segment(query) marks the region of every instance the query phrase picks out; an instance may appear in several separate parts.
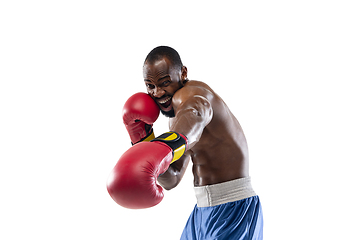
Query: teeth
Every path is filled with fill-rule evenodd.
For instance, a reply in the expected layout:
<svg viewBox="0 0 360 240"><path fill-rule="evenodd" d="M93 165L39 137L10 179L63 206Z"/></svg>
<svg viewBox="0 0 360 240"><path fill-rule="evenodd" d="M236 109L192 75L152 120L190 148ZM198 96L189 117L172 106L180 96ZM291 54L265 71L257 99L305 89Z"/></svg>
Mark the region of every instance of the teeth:
<svg viewBox="0 0 360 240"><path fill-rule="evenodd" d="M163 104L167 102L172 98L170 97L169 97L166 99L158 102L161 104Z"/></svg>

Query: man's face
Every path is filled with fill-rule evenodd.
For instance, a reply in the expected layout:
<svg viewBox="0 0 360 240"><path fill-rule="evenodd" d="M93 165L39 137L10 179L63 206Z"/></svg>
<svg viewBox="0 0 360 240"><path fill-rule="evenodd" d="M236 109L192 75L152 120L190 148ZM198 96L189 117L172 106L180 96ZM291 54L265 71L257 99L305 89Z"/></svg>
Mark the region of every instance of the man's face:
<svg viewBox="0 0 360 240"><path fill-rule="evenodd" d="M168 59L165 57L157 61L152 64L145 62L143 69L143 74L148 93L156 102L160 108L161 112L168 117L175 117L174 110L172 104L172 98L176 91L182 87L182 78L184 78L181 70L176 70Z"/></svg>

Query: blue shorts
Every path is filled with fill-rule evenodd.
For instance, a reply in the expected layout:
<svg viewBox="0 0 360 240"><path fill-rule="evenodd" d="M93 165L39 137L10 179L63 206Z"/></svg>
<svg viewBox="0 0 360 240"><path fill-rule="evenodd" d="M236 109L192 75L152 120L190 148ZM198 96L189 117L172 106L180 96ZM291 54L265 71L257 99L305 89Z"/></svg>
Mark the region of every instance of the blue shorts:
<svg viewBox="0 0 360 240"><path fill-rule="evenodd" d="M195 207L189 218L181 236L181 240L259 240L263 240L263 219L261 203L257 195L238 200L219 204L215 206L199 207L199 202ZM206 194L209 195L209 190Z"/></svg>

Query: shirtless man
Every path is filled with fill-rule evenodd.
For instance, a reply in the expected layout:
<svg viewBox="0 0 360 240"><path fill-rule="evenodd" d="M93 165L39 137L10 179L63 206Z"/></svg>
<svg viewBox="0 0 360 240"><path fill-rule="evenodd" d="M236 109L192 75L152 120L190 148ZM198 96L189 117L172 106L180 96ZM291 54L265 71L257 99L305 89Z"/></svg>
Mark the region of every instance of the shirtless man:
<svg viewBox="0 0 360 240"><path fill-rule="evenodd" d="M153 99L164 115L170 118L170 132L152 140L150 149L156 148L160 143L173 150L167 164L163 165L165 160L160 161L156 170L151 169L152 174L161 186L168 190L178 186L191 159L193 164L194 185L197 203L188 221L180 239L262 239L262 227L263 223L261 205L258 197L252 189L249 174L249 161L247 143L241 126L222 99L207 84L187 79L187 68L182 63L179 55L173 48L161 46L154 49L149 53L144 63L143 70L144 79L149 96ZM152 137L152 122L156 121L157 116L150 120L142 120L137 116L132 116L132 120L124 120L133 142L149 141ZM144 142L135 144L132 148L139 146L133 155L137 156L144 151L155 156L160 150L153 150L153 154L146 151ZM165 139L175 135L177 145L172 145ZM109 193L120 205L113 193L124 190L110 188ZM111 179L117 179L119 166ZM123 166L126 161L121 161L122 157L117 164ZM151 168L157 165L151 162ZM154 195L160 195L157 191ZM134 199L139 197L138 193ZM183 151L178 150L183 147Z"/></svg>

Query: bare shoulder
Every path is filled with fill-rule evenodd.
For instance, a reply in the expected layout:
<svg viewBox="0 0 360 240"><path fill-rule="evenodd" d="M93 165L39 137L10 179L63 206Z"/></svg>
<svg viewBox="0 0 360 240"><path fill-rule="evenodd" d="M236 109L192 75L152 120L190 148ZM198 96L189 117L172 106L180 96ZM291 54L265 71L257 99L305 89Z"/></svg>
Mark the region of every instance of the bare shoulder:
<svg viewBox="0 0 360 240"><path fill-rule="evenodd" d="M213 91L208 85L204 83L199 81L191 80L185 84L185 86L176 92L173 97L173 102L175 106L179 106L180 104L193 98L199 96L211 101L214 96L214 92Z"/></svg>

